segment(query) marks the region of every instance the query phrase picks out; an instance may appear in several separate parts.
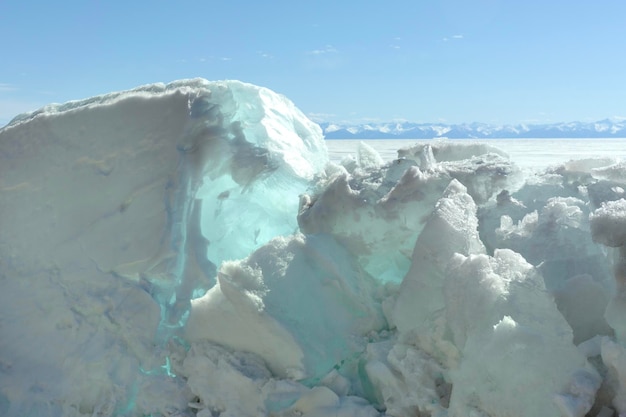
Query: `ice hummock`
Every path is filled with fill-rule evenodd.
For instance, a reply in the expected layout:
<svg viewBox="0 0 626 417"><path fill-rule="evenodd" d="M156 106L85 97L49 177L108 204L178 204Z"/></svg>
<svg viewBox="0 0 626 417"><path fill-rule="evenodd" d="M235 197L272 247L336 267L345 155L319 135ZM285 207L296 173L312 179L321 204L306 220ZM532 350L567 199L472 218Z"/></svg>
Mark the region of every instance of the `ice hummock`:
<svg viewBox="0 0 626 417"><path fill-rule="evenodd" d="M214 286L217 267L225 260L242 258L276 236L293 234L297 229L298 197L328 161L320 129L283 97L265 89L235 81L213 82L197 79L140 88L47 108L30 115L20 116L0 131L0 195L2 280L2 356L4 360L0 404L7 403L9 415L89 415L99 408L102 415L124 414L126 409L147 414L186 403L180 379L169 378L171 357L168 346L174 340L185 346L181 329L189 313L191 299ZM155 386L176 386L174 397L163 396Z"/></svg>
<svg viewBox="0 0 626 417"><path fill-rule="evenodd" d="M435 142L399 151L399 158L386 164L372 147L360 145L355 156L338 165L329 163L320 129L285 98L266 89L235 81L212 82L198 79L153 85L47 108L18 117L0 131L0 414L6 416L389 416L607 416L626 413L626 311L624 299L626 230L626 168L615 160L574 161L533 174L523 173L505 153L488 145Z"/></svg>

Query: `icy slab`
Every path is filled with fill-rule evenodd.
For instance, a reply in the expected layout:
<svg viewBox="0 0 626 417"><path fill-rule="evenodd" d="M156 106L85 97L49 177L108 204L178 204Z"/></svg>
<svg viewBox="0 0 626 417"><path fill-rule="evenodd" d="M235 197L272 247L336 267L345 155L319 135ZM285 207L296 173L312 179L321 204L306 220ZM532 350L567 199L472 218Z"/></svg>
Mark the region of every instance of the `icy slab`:
<svg viewBox="0 0 626 417"><path fill-rule="evenodd" d="M442 334L446 332L445 323L442 323L445 304L443 288L445 272L451 259L455 253L467 254L474 253L484 253L485 249L478 236L477 228L476 207L473 200L467 193L467 189L454 179L445 191L425 225L417 240L413 253L411 267L402 281L390 320L397 328L402 341L415 344L432 356L449 365L456 360L457 351L449 342L443 339Z"/></svg>
<svg viewBox="0 0 626 417"><path fill-rule="evenodd" d="M450 327L455 345L461 350L463 359L458 369L451 372L452 394L450 402L451 415L460 415L469 404L489 416L511 415L522 416L584 416L592 407L601 379L595 369L587 363L586 357L573 345L571 329L546 292L540 275L518 254L505 249L495 251L494 258L484 255L456 256L446 276L446 317ZM522 398L518 394L520 389L530 393ZM493 387L498 387L496 396Z"/></svg>
<svg viewBox="0 0 626 417"><path fill-rule="evenodd" d="M207 340L225 345L237 350L251 352L263 358L274 375L296 379L321 378L353 354L364 349L364 338L369 332L381 330L385 324L379 305L373 301L375 282L367 274L361 273L349 254L328 236L307 236L298 235L288 238L277 237L242 261L224 263L218 273L218 284L204 296L192 302L191 314L186 327L187 341Z"/></svg>
<svg viewBox="0 0 626 417"><path fill-rule="evenodd" d="M146 387L182 382L169 377L167 339L180 332L194 294L212 287L217 266L225 259L243 257L275 236L295 231L298 197L328 161L319 127L308 120L291 102L269 90L236 81L214 82L197 79L154 85L65 104L50 106L32 114L20 116L0 131L0 256L1 268L0 319L3 323L0 349L5 366L0 367L1 404L11 404L4 415L90 415L97 408L102 415L120 415L127 409L148 414L187 403L179 387L173 391L178 394L146 401L154 395Z"/></svg>

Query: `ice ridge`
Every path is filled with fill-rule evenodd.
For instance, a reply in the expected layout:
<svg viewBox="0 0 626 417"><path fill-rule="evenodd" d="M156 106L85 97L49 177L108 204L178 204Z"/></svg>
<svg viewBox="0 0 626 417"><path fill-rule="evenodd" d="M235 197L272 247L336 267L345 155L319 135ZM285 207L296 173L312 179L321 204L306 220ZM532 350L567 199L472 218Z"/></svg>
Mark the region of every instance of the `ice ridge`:
<svg viewBox="0 0 626 417"><path fill-rule="evenodd" d="M532 174L523 173L504 152L485 144L456 144L440 141L399 150L398 158L387 163L365 143L340 164L329 163L321 130L284 97L269 90L242 82L195 79L152 85L46 108L18 117L0 131L0 415L9 417L216 416L341 416L520 417L605 416L626 414L626 304L624 300L626 229L626 169L623 163L604 160L575 161Z"/></svg>

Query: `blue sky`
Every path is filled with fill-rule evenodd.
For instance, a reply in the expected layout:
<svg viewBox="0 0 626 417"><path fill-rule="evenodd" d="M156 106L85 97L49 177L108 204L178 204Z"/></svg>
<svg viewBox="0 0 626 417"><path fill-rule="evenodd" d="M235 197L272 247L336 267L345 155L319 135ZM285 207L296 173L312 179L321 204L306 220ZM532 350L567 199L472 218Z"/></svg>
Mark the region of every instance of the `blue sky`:
<svg viewBox="0 0 626 417"><path fill-rule="evenodd" d="M626 1L540 0L506 0L306 1L127 1L67 0L62 2L17 0L0 0L0 126L8 122L15 114L55 102L63 102L155 82L167 82L183 78L202 77L210 80L237 79L271 88L293 100L300 109L317 121L387 121L399 119L420 122L538 123L626 117Z"/></svg>

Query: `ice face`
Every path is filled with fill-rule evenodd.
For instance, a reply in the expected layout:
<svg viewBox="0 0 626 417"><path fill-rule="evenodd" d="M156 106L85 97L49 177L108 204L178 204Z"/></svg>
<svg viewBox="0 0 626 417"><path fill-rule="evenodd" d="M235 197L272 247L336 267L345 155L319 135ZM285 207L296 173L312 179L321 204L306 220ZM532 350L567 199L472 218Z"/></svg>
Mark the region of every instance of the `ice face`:
<svg viewBox="0 0 626 417"><path fill-rule="evenodd" d="M574 161L525 177L504 152L485 144L452 144L441 140L399 151L399 159L386 163L365 143L339 165L329 164L321 131L286 99L266 89L235 81L214 82L199 79L154 85L46 108L17 118L0 133L0 416L42 416L366 416L593 416L626 413L625 201L626 173L623 163L611 160Z"/></svg>

